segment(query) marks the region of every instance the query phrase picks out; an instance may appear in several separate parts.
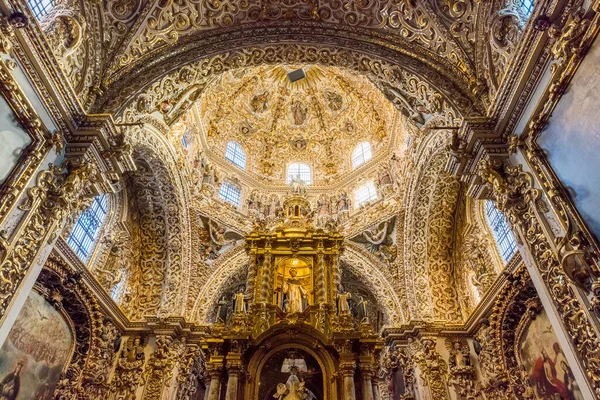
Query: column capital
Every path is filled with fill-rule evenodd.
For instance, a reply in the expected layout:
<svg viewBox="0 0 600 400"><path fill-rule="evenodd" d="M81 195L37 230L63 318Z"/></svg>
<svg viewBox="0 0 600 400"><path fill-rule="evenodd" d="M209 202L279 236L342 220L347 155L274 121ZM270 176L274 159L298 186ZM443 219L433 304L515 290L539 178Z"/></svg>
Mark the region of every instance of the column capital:
<svg viewBox="0 0 600 400"><path fill-rule="evenodd" d="M221 363L214 362L210 362L206 364L206 369L208 373L208 374L211 378L212 379L221 377L223 368L223 364Z"/></svg>
<svg viewBox="0 0 600 400"><path fill-rule="evenodd" d="M353 376L355 372L356 366L356 361L345 361L340 363L339 367L339 371L342 375L343 376L347 377L348 376Z"/></svg>
<svg viewBox="0 0 600 400"><path fill-rule="evenodd" d="M362 363L360 364L360 368L361 376L365 379L372 379L374 376L376 371L376 367L371 363Z"/></svg>

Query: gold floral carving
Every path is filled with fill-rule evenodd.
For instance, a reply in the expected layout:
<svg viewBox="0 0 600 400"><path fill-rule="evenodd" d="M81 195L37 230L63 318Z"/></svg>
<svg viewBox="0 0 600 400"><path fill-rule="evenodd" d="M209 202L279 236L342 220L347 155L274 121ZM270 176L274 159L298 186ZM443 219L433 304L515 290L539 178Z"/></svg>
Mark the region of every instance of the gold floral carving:
<svg viewBox="0 0 600 400"><path fill-rule="evenodd" d="M22 280L43 246L49 241L54 241L62 224L66 223L66 219L78 214L90 205L93 196L92 185L97 173L97 169L94 165L83 159L69 159L64 162L62 166L50 165L50 169L42 171L38 173L36 185L28 189L26 201L20 205L20 209L27 212L17 228L18 233L12 241L4 239L1 243L0 260L0 281L1 288L0 319L3 319L6 311Z"/></svg>

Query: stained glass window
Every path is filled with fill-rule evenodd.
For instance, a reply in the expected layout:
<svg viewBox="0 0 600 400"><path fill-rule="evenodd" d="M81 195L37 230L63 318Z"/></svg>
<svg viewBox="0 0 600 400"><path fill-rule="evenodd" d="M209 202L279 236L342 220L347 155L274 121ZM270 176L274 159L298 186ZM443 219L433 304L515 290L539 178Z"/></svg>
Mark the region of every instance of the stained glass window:
<svg viewBox="0 0 600 400"><path fill-rule="evenodd" d="M360 207L363 204L370 201L377 200L377 194L375 186L372 180L363 185L358 188L355 194L356 200L356 207Z"/></svg>
<svg viewBox="0 0 600 400"><path fill-rule="evenodd" d="M516 242L506 217L496 208L494 202L486 199L485 204L485 209L487 221L491 229L499 249L502 257L505 262L509 261L515 253L517 249Z"/></svg>
<svg viewBox="0 0 600 400"><path fill-rule="evenodd" d="M312 183L311 171L311 167L307 164L303 163L292 163L288 166L287 175L287 182L290 183L294 177L295 178L299 176L301 180L308 185Z"/></svg>
<svg viewBox="0 0 600 400"><path fill-rule="evenodd" d="M68 245L72 248L82 261L87 262L91 255L101 230L101 227L106 217L108 210L108 200L106 194L95 197L93 204L85 211L81 215L75 224L67 240Z"/></svg>
<svg viewBox="0 0 600 400"><path fill-rule="evenodd" d="M241 190L239 187L228 182L223 182L220 188L219 193L220 198L230 202L238 207L240 205L241 195Z"/></svg>
<svg viewBox="0 0 600 400"><path fill-rule="evenodd" d="M29 5L33 12L33 13L38 20L40 20L47 15L54 6L54 0L28 0Z"/></svg>
<svg viewBox="0 0 600 400"><path fill-rule="evenodd" d="M367 142L360 142L355 148L352 154L352 164L353 170L364 164L372 158L372 153L370 144Z"/></svg>

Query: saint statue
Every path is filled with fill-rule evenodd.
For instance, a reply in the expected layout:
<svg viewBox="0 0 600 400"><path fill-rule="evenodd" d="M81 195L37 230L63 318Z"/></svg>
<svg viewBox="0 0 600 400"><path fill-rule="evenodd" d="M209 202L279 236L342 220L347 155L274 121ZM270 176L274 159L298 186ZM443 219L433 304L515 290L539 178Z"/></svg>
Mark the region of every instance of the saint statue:
<svg viewBox="0 0 600 400"><path fill-rule="evenodd" d="M229 303L226 299L224 295L219 301L217 307L217 312L216 323L219 323L224 324L227 320L228 309Z"/></svg>
<svg viewBox="0 0 600 400"><path fill-rule="evenodd" d="M369 322L368 315L368 301L366 300L361 296L360 295L359 300L359 301L357 305L357 310L359 322L361 323L365 322Z"/></svg>
<svg viewBox="0 0 600 400"><path fill-rule="evenodd" d="M291 278L284 282L283 288L283 292L286 296L287 303L287 307L286 312L291 313L300 313L304 311L305 300L307 300L307 291L302 285L300 281L296 279L297 271L294 267L289 272Z"/></svg>
<svg viewBox="0 0 600 400"><path fill-rule="evenodd" d="M243 287L240 287L239 291L235 294L234 299L234 312L235 314L246 313L245 296L243 289Z"/></svg>
<svg viewBox="0 0 600 400"><path fill-rule="evenodd" d="M351 297L351 293L346 292L346 293L341 292L339 293L338 294L338 308L339 314L350 314L350 311L349 300Z"/></svg>

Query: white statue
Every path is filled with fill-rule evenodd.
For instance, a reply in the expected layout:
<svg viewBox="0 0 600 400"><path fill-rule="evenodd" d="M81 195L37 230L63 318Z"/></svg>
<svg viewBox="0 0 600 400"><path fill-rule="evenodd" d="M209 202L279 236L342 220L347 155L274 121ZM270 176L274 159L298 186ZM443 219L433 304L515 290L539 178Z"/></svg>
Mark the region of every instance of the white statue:
<svg viewBox="0 0 600 400"><path fill-rule="evenodd" d="M277 389L276 393L273 397L279 400L316 400L316 396L309 390L305 386L305 382L300 380L297 375L298 371L297 367L292 367L290 370L290 375L287 380L285 384L281 383L277 385Z"/></svg>
<svg viewBox="0 0 600 400"><path fill-rule="evenodd" d="M297 194L304 195L306 191L306 184L300 177L300 175L296 175L298 176L292 178L291 182L292 192L293 194Z"/></svg>
<svg viewBox="0 0 600 400"><path fill-rule="evenodd" d="M304 301L307 297L307 291L302 285L300 281L297 278L296 280L297 270L293 268L289 272L291 278L284 282L283 289L283 293L287 295L287 312L292 313L296 312L300 313L304 311Z"/></svg>

